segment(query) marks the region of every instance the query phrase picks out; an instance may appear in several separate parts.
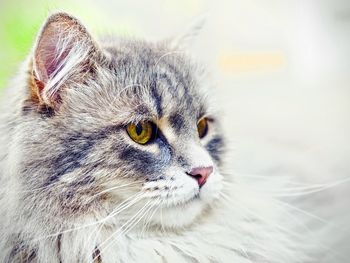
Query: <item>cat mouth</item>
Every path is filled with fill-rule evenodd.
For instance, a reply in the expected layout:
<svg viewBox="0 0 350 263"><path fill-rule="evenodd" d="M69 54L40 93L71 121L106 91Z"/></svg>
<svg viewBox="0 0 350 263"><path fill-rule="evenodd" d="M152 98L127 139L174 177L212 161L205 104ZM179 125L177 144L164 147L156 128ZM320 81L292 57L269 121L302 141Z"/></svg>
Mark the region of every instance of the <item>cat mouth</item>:
<svg viewBox="0 0 350 263"><path fill-rule="evenodd" d="M178 200L173 200L169 199L167 200L163 203L163 207L168 208L174 208L187 206L193 204L193 202L199 201L200 200L200 196L199 193L197 193L193 195L189 197L188 197Z"/></svg>
<svg viewBox="0 0 350 263"><path fill-rule="evenodd" d="M168 200L170 201L160 207L158 217L153 217L153 223L156 225L172 229L178 229L187 226L191 225L202 212L205 208L204 204L200 199L199 194L195 194L190 197L180 200Z"/></svg>

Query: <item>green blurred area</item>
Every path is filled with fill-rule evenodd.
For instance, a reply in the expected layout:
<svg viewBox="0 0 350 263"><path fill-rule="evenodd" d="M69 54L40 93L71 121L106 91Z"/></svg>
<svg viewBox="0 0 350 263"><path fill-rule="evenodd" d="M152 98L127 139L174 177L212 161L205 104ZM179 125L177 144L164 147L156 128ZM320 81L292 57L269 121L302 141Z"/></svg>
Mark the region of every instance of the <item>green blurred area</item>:
<svg viewBox="0 0 350 263"><path fill-rule="evenodd" d="M4 89L9 79L14 76L20 64L26 57L29 53L34 42L39 29L49 14L58 11L62 11L69 12L81 18L91 31L110 31L108 22L103 16L103 12L99 12L99 6L92 1L88 1L84 2L80 1L56 0L36 0L32 1L14 0L0 0L0 89ZM127 33L131 31L130 27L121 21L120 26L113 29L118 32Z"/></svg>
<svg viewBox="0 0 350 263"><path fill-rule="evenodd" d="M4 84L11 74L13 74L17 65L26 55L29 50L36 32L40 24L40 16L33 15L30 10L20 5L21 1L15 1L12 3L2 3L0 10L0 37L1 41L0 44L0 87L3 88ZM33 10L36 10L33 5Z"/></svg>

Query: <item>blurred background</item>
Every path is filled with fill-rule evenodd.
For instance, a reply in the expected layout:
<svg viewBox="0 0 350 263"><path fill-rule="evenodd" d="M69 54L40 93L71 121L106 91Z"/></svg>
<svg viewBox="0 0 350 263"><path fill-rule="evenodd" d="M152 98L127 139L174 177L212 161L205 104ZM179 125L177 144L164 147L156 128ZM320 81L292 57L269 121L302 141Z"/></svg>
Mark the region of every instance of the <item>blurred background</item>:
<svg viewBox="0 0 350 263"><path fill-rule="evenodd" d="M4 86L10 77L14 75L19 62L24 58L30 49L37 31L48 14L56 10L64 10L78 16L95 35L118 34L157 40L180 33L198 16L205 15L207 19L205 28L191 48L196 57L208 65L214 79L213 93L224 118L224 127L230 143L230 166L235 173L275 176L286 175L300 182L329 184L349 177L350 169L350 1L346 0L223 0L219 1L191 0L127 0L41 1L0 0L0 87ZM349 183L345 181L337 187L337 193L350 192ZM343 200L349 205L349 193Z"/></svg>

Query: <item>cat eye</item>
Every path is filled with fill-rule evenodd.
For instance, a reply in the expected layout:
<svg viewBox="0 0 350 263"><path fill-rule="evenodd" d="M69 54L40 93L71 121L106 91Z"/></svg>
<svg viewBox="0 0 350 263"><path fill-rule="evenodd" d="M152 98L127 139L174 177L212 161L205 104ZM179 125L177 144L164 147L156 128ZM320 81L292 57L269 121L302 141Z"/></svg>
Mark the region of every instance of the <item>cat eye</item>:
<svg viewBox="0 0 350 263"><path fill-rule="evenodd" d="M128 124L126 128L128 134L131 139L136 142L143 145L155 138L155 133L156 129L154 124L150 122L140 122L136 124Z"/></svg>
<svg viewBox="0 0 350 263"><path fill-rule="evenodd" d="M208 131L208 120L207 118L203 118L199 120L197 124L197 127L199 138L201 138L205 137Z"/></svg>

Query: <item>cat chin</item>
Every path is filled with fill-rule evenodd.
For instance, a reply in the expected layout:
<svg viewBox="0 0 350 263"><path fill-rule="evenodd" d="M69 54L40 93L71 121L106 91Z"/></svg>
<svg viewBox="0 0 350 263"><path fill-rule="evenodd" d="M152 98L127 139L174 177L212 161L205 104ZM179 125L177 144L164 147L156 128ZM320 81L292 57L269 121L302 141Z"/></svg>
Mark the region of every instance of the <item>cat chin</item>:
<svg viewBox="0 0 350 263"><path fill-rule="evenodd" d="M212 203L216 201L220 194L222 185L221 182L221 174L216 174L217 178L210 182L202 188L199 194L194 196L186 202L174 204L173 206L167 206L160 209L158 211L152 218L152 223L160 227L171 228L176 229L186 227L196 222L201 216L205 216L204 212Z"/></svg>
<svg viewBox="0 0 350 263"><path fill-rule="evenodd" d="M171 228L176 229L185 227L191 224L196 220L198 216L200 216L203 210L206 206L208 205L198 198L195 198L185 203L172 206L168 206L163 208L158 211L156 215L153 216L152 223L160 227Z"/></svg>

